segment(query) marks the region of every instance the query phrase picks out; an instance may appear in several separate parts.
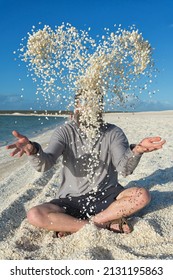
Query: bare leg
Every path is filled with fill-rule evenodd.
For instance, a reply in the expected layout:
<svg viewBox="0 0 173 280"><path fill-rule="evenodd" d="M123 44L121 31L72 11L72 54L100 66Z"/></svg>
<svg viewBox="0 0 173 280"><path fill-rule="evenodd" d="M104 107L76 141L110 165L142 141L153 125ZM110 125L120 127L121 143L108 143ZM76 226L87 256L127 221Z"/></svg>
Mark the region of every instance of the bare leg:
<svg viewBox="0 0 173 280"><path fill-rule="evenodd" d="M66 214L65 213L64 209L50 203L46 203L41 205L34 207L29 211L27 216L28 220L32 225L54 231L70 232L73 233L79 230L89 222L86 220L80 220ZM116 219L129 216L146 206L150 200L150 195L148 191L143 188L138 188L136 187L125 190L119 194L115 201L109 207L103 211L99 213L92 218L93 223L100 227L105 227L105 224ZM115 226L116 230L116 224Z"/></svg>
<svg viewBox="0 0 173 280"><path fill-rule="evenodd" d="M66 214L65 213L64 209L60 207L50 203L44 203L46 204L39 205L30 209L27 215L27 216L29 223L37 227L43 228L51 231L57 231L70 232L72 233L77 231L83 227L89 221L85 220L80 220Z"/></svg>
<svg viewBox="0 0 173 280"><path fill-rule="evenodd" d="M109 221L112 221L123 217L127 217L135 213L146 206L150 201L151 198L149 193L146 189L142 188L134 187L135 188L130 188L125 190L119 194L114 202L107 208L93 217L92 220L96 225L103 224ZM126 228L127 233L128 232L129 228ZM117 229L117 227L115 224L115 229Z"/></svg>

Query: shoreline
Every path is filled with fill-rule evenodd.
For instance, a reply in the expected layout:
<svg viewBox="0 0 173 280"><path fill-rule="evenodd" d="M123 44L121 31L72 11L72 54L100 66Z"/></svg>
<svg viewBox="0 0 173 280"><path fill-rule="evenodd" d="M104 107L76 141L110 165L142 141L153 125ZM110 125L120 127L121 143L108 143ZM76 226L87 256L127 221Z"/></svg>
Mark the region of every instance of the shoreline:
<svg viewBox="0 0 173 280"><path fill-rule="evenodd" d="M41 116L29 115L31 116L25 115L19 115L21 116L15 115L2 115L4 116L0 116L2 127L4 126L2 125L6 126L2 132L0 144L0 148L1 147L5 146L16 140L12 134L12 131L15 130L19 131L22 135L24 135L32 137L32 138L40 135L50 130L55 129L57 125L59 125L63 123L67 120L69 116L59 116L55 117Z"/></svg>
<svg viewBox="0 0 173 280"><path fill-rule="evenodd" d="M41 117L61 117L66 118L70 116L67 114L66 115L64 114L60 115L60 114L55 115L57 114L54 115L50 114L31 114L33 113L29 114L15 113L10 113L12 114L8 113L1 114L0 112L0 116L22 116L20 117L25 116L34 116L38 117L36 116Z"/></svg>
<svg viewBox="0 0 173 280"><path fill-rule="evenodd" d="M33 116L54 117L67 117L67 118L73 113L71 112L65 112L61 114L62 113L52 113L54 112L48 113L43 112L39 113L35 113L31 112L27 113L22 113L19 111L14 111L10 113L6 112L2 113L2 111L0 111L0 116L10 116L14 115L15 116ZM173 114L173 110L163 110L159 111L159 110L157 111L115 111L111 112L107 111L102 114L108 115L111 114L166 114Z"/></svg>

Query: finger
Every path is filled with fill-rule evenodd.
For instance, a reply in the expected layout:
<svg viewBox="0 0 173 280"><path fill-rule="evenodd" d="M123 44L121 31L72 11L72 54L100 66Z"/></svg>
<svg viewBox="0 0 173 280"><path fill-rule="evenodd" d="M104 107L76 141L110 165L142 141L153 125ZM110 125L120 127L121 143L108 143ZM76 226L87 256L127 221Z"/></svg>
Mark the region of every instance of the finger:
<svg viewBox="0 0 173 280"><path fill-rule="evenodd" d="M162 149L162 145L158 145L154 147L153 146L147 149L150 151L152 151Z"/></svg>
<svg viewBox="0 0 173 280"><path fill-rule="evenodd" d="M19 153L18 157L20 157L25 153L24 150L21 150Z"/></svg>
<svg viewBox="0 0 173 280"><path fill-rule="evenodd" d="M23 138L27 138L25 136L21 134L17 131L13 130L15 131L12 131L13 136L19 139Z"/></svg>
<svg viewBox="0 0 173 280"><path fill-rule="evenodd" d="M142 146L146 146L150 145L155 142L158 142L162 139L159 137L149 137L145 138L138 144Z"/></svg>
<svg viewBox="0 0 173 280"><path fill-rule="evenodd" d="M164 148L163 147L163 145L159 145L155 148L160 149Z"/></svg>
<svg viewBox="0 0 173 280"><path fill-rule="evenodd" d="M160 136L156 136L154 137L149 137L149 140L153 142L155 141L158 142L162 139L161 138Z"/></svg>
<svg viewBox="0 0 173 280"><path fill-rule="evenodd" d="M16 142L17 143L11 144L6 146L6 149L13 149L18 147L19 148L28 143L28 140L27 142L26 144L26 140L27 139L21 139Z"/></svg>
<svg viewBox="0 0 173 280"><path fill-rule="evenodd" d="M27 149L25 152L27 156L30 156L31 155L31 151L30 153Z"/></svg>
<svg viewBox="0 0 173 280"><path fill-rule="evenodd" d="M26 155L29 156L31 153L31 149L27 147L25 150Z"/></svg>
<svg viewBox="0 0 173 280"><path fill-rule="evenodd" d="M166 143L166 140L165 139L161 141L160 144L162 145Z"/></svg>
<svg viewBox="0 0 173 280"><path fill-rule="evenodd" d="M155 143L158 144L156 143L163 144L167 141L164 139L162 141L161 137L152 137L151 139L150 137L150 142L154 143L153 144Z"/></svg>
<svg viewBox="0 0 173 280"><path fill-rule="evenodd" d="M9 155L12 156L13 156L17 154L17 153L21 150L17 148Z"/></svg>
<svg viewBox="0 0 173 280"><path fill-rule="evenodd" d="M151 143L151 147L155 147L159 146L157 147L162 146L164 145L166 141L161 141L159 142L155 143L157 142Z"/></svg>
<svg viewBox="0 0 173 280"><path fill-rule="evenodd" d="M10 144L12 145L8 145L7 144L6 149L11 149L16 148L16 144Z"/></svg>

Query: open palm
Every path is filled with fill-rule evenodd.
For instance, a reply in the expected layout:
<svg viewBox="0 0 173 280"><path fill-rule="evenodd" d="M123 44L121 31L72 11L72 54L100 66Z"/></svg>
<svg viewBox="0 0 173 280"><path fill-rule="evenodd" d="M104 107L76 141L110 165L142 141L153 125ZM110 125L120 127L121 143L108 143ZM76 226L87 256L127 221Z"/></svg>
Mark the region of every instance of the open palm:
<svg viewBox="0 0 173 280"><path fill-rule="evenodd" d="M17 141L16 142L12 144L7 146L6 148L9 149L13 149L12 153L9 155L13 156L17 154L18 154L19 158L20 157L25 153L28 155L30 155L33 149L33 147L28 138L25 136L16 131L13 131L12 133L17 139Z"/></svg>

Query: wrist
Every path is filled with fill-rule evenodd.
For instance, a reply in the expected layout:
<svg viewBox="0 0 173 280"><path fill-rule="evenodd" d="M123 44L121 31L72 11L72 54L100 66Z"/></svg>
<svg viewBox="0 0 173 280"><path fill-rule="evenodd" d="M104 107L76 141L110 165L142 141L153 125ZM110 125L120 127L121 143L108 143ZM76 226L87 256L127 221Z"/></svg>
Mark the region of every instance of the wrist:
<svg viewBox="0 0 173 280"><path fill-rule="evenodd" d="M132 152L136 155L141 155L145 152L144 151L142 147L139 143L137 146L136 144L132 150Z"/></svg>
<svg viewBox="0 0 173 280"><path fill-rule="evenodd" d="M34 155L38 153L38 149L35 144L34 142L29 141L29 145L30 143L32 145L32 149L30 153L30 155Z"/></svg>

